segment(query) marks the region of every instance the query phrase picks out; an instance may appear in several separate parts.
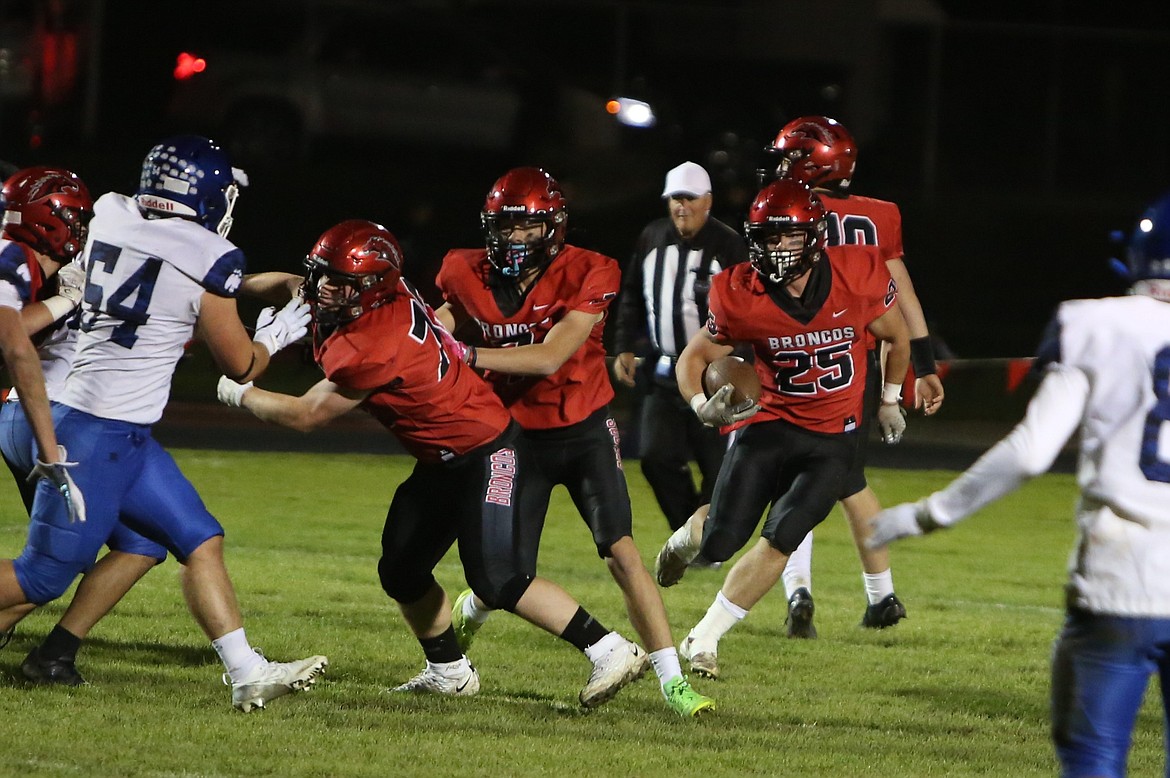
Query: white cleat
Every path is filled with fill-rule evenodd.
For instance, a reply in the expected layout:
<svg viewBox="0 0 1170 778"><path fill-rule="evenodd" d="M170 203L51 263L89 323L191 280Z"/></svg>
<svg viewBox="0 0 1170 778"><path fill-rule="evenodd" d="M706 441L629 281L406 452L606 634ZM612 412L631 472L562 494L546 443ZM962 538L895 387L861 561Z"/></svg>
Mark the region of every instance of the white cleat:
<svg viewBox="0 0 1170 778"><path fill-rule="evenodd" d="M714 680L718 679L720 670L718 665L717 650L713 647L710 651L696 650L694 638L689 635L679 644L678 653L680 657L688 661L692 672L696 675Z"/></svg>
<svg viewBox="0 0 1170 778"><path fill-rule="evenodd" d="M405 692L427 694L436 694L452 696L471 696L477 694L480 689L480 681L477 670L468 662L464 671L453 675L447 675L437 672L429 665L420 673L402 685L393 688L391 692Z"/></svg>
<svg viewBox="0 0 1170 778"><path fill-rule="evenodd" d="M588 682L578 696L583 707L590 708L596 707L610 700L625 686L641 677L650 667L649 655L636 644L626 640L605 654L595 663Z"/></svg>
<svg viewBox="0 0 1170 778"><path fill-rule="evenodd" d="M251 676L238 682L232 682L226 673L223 678L224 682L232 687L232 703L235 708L246 713L258 708L263 708L268 701L295 692L301 691L313 686L319 676L323 674L328 664L327 658L320 655L285 663L267 661L257 667Z"/></svg>
<svg viewBox="0 0 1170 778"><path fill-rule="evenodd" d="M698 554L700 544L696 541L692 517L670 536L658 553L655 564L655 578L661 587L671 587L681 581L688 567Z"/></svg>

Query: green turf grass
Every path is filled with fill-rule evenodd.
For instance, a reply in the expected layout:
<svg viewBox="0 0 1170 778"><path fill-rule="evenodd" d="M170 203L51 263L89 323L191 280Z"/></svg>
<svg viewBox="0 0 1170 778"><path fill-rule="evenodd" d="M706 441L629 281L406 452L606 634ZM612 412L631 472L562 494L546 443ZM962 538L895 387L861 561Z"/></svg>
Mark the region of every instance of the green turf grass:
<svg viewBox="0 0 1170 778"><path fill-rule="evenodd" d="M470 654L481 672L483 691L473 699L439 699L385 694L422 668L423 656L376 580L379 535L388 499L412 463L404 457L178 451L175 457L228 530L227 555L252 642L276 660L327 653L332 666L315 691L274 701L267 710L245 715L232 710L220 663L184 607L173 560L152 572L90 636L78 663L92 685L78 689L30 688L19 679L19 661L61 615L65 599L27 618L0 657L1 775L188 776L588 775L593 776L1049 776L1057 771L1048 736L1048 655L1059 626L1075 489L1071 476L1045 476L949 532L903 542L893 549L895 582L911 616L894 629L874 633L857 627L865 604L858 562L839 510L817 532L814 568L819 641L788 641L784 636L785 602L777 588L720 645L721 681L695 680L696 688L718 699L719 712L698 721L682 721L667 709L652 678L641 681L595 712L584 713L575 701L590 664L572 648L507 614L496 614L480 632ZM617 590L563 491L557 493L546 526L540 571L568 588L604 623L633 637ZM693 571L664 597L678 639L702 616L718 589L723 572ZM635 461L627 466L634 508L636 541L649 565L668 532ZM1141 715L1130 765L1134 776L1162 774L1160 709L1156 688ZM947 482L950 472L873 470L870 482L887 504L916 497ZM12 488L0 492L0 554L11 557L24 543L25 520ZM436 574L452 596L465 585L454 553L442 562Z"/></svg>

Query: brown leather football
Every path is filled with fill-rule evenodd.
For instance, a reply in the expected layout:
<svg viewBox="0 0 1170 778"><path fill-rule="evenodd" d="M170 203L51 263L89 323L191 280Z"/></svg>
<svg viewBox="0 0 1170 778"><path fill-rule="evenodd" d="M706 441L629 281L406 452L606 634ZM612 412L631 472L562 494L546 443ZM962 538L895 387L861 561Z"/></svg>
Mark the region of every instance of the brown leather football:
<svg viewBox="0 0 1170 778"><path fill-rule="evenodd" d="M739 357L728 355L711 362L704 372L702 380L703 389L706 396L710 397L724 385L730 383L734 386L729 403L733 406L740 405L746 398L758 403L761 395L761 384L753 366Z"/></svg>

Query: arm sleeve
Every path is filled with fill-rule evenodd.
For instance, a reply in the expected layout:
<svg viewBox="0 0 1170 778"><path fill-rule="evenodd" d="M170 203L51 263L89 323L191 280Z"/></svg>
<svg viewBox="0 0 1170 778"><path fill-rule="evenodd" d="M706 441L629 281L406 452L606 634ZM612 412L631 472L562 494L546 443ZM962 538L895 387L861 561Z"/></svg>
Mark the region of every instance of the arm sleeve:
<svg viewBox="0 0 1170 778"><path fill-rule="evenodd" d="M1024 419L1004 438L989 450L965 472L947 487L929 496L926 502L930 517L940 526L950 526L1013 491L1027 480L1048 470L1081 421L1090 389L1087 377L1079 370L1061 365L1053 365L1048 371L1029 405Z"/></svg>

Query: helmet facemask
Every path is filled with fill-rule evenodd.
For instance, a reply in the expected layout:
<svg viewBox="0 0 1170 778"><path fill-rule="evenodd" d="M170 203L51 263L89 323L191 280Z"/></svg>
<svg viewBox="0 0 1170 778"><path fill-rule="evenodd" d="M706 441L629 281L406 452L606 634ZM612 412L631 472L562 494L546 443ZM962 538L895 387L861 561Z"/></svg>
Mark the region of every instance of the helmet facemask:
<svg viewBox="0 0 1170 778"><path fill-rule="evenodd" d="M484 213L482 219L489 259L497 271L506 278L515 280L531 269L538 268L548 263L558 254L563 243L557 239L558 225L564 221L566 214L562 211L551 216L531 217L524 215ZM517 236L517 232L532 230L537 227L542 228L539 235Z"/></svg>
<svg viewBox="0 0 1170 778"><path fill-rule="evenodd" d="M358 318L366 310L364 294L380 286L383 280L380 276L370 275L358 276L334 271L324 262L310 256L305 261L308 272L302 287L303 298L313 307L315 321L322 326L331 328L346 324Z"/></svg>
<svg viewBox="0 0 1170 778"><path fill-rule="evenodd" d="M826 236L826 223L823 219L811 225L771 224L747 224L746 228L750 263L764 281L775 286L786 286L812 268L821 258ZM800 236L799 245L793 245L793 235Z"/></svg>

